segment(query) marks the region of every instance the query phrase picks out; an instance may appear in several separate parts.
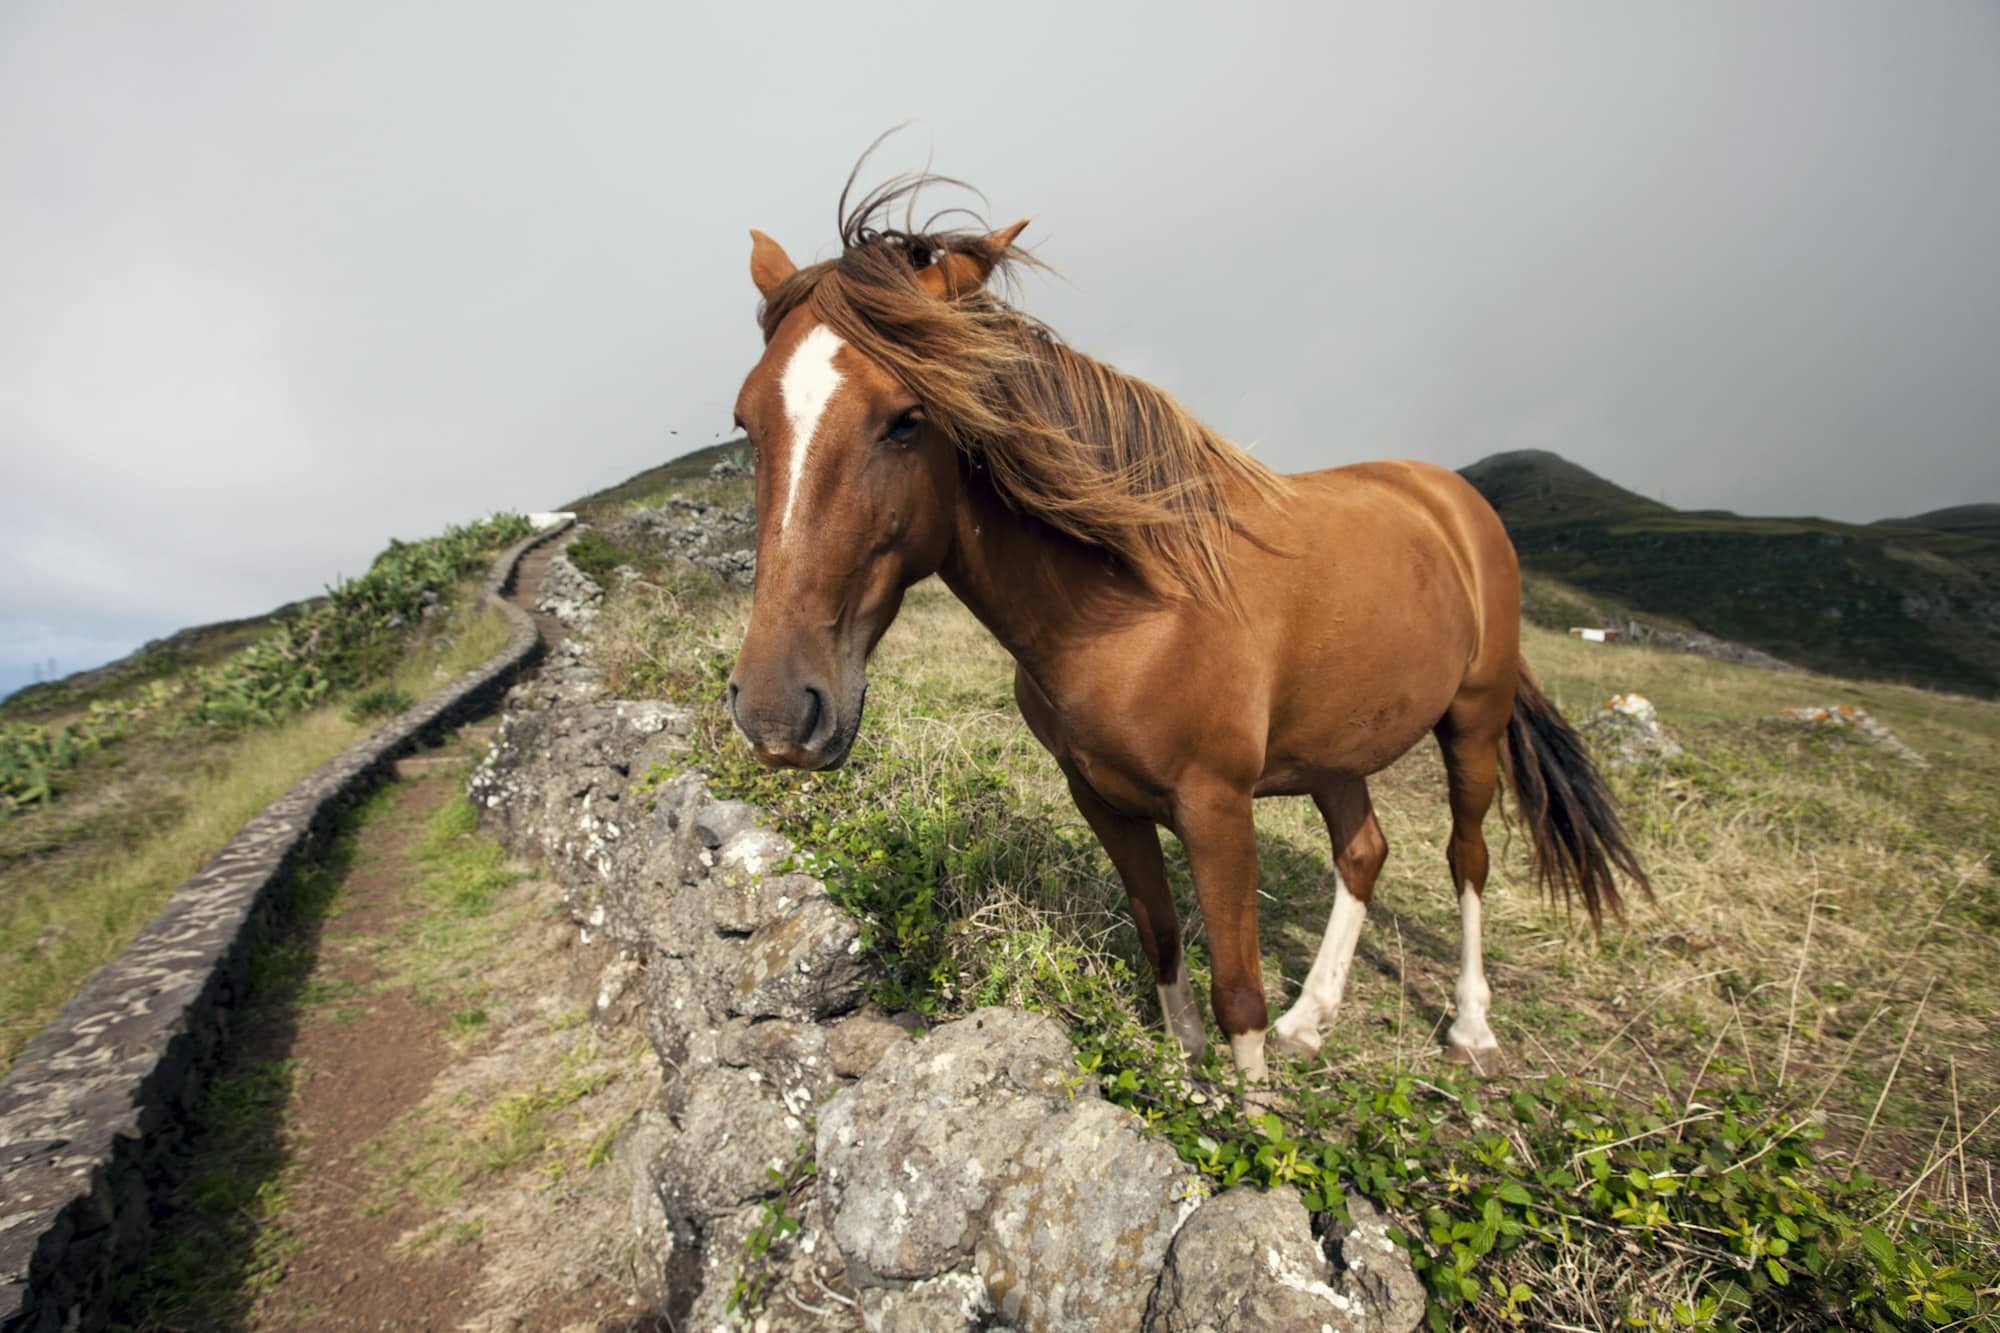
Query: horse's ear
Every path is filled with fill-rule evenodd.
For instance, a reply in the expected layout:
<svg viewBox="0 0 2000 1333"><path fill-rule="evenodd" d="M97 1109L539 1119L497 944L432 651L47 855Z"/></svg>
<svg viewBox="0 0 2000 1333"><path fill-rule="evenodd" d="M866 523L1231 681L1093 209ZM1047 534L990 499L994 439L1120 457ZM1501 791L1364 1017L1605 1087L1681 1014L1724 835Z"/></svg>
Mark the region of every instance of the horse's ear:
<svg viewBox="0 0 2000 1333"><path fill-rule="evenodd" d="M753 281L762 295L768 299L777 287L797 271L797 267L778 243L767 234L754 228L749 231L753 243L750 264L750 271Z"/></svg>
<svg viewBox="0 0 2000 1333"><path fill-rule="evenodd" d="M918 273L919 284L934 295L949 299L982 287L999 261L1028 224L1029 219L1023 219L1006 228L942 254L936 262Z"/></svg>

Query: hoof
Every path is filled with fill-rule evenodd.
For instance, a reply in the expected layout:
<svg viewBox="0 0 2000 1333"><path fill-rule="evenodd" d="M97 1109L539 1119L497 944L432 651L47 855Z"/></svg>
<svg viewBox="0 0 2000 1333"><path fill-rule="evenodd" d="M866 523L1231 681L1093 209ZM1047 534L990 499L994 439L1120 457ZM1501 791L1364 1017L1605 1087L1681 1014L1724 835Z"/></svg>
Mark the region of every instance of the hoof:
<svg viewBox="0 0 2000 1333"><path fill-rule="evenodd" d="M1501 1050L1498 1046L1476 1049L1455 1041L1447 1044L1446 1053L1449 1059L1456 1063L1468 1066L1480 1075L1493 1075L1505 1070L1505 1061Z"/></svg>
<svg viewBox="0 0 2000 1333"><path fill-rule="evenodd" d="M1267 1049L1276 1053L1299 1057L1305 1060L1310 1060L1318 1055L1322 1043L1317 1034L1308 1032L1288 1033L1281 1025L1272 1029L1267 1044Z"/></svg>
<svg viewBox="0 0 2000 1333"><path fill-rule="evenodd" d="M1279 1093L1275 1089L1265 1085L1248 1088L1243 1094L1243 1113L1246 1119L1254 1121L1266 1114L1276 1110L1280 1101Z"/></svg>

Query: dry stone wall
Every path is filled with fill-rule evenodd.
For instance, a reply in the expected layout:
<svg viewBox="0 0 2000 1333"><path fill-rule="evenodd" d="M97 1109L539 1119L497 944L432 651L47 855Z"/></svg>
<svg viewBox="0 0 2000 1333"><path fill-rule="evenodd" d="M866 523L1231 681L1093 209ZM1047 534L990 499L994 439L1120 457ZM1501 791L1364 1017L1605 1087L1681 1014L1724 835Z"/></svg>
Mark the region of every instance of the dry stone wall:
<svg viewBox="0 0 2000 1333"><path fill-rule="evenodd" d="M186 884L118 957L98 971L26 1049L0 1085L0 1333L101 1327L107 1317L103 1299L112 1276L142 1255L150 1234L153 1193L181 1147L184 1121L228 1028L250 947L282 909L279 890L288 867L323 847L337 806L378 779L397 755L493 708L512 679L535 659L541 644L531 617L500 600L513 626L505 647L489 661L423 700L319 768L252 820ZM556 516L557 523L496 557L481 596L501 600L525 551L565 531L569 516Z"/></svg>
<svg viewBox="0 0 2000 1333"><path fill-rule="evenodd" d="M634 1181L631 1196L643 1294L675 1329L1068 1330L1410 1329L1423 1317L1422 1289L1379 1219L1365 1217L1325 1249L1295 1192L1239 1189L1208 1199L1204 1182L1130 1112L1105 1101L1077 1067L1068 1034L1047 1016L991 1007L918 1035L915 1016L876 1009L861 931L816 878L792 869L794 848L753 805L716 798L688 763L689 713L666 702L607 698L582 642L565 661L512 689L499 738L469 787L489 826L516 850L548 864L595 968L598 1018L622 1022L636 1010L667 1074L655 1102L628 1127L617 1154ZM772 1226L782 1206L797 1229Z"/></svg>

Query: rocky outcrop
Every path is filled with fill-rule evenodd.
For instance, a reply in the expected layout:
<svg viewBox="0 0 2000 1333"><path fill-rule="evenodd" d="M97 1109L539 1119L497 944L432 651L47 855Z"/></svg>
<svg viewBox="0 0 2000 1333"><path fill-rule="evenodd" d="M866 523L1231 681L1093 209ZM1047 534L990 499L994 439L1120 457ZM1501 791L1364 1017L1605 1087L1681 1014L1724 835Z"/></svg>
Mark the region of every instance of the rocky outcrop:
<svg viewBox="0 0 2000 1333"><path fill-rule="evenodd" d="M1601 760L1612 767L1630 767L1667 760L1682 754L1682 748L1666 731L1659 721L1656 706L1642 695L1628 692L1611 696L1584 717L1578 729L1593 742Z"/></svg>
<svg viewBox="0 0 2000 1333"><path fill-rule="evenodd" d="M569 559L566 553L558 552L547 564L534 607L575 628L584 628L595 618L604 596L603 588Z"/></svg>
<svg viewBox="0 0 2000 1333"><path fill-rule="evenodd" d="M1848 736L1884 750L1903 762L1916 767L1928 767L1928 760L1905 743L1886 725L1858 705L1842 705L1787 708L1762 719L1766 724L1823 729Z"/></svg>
<svg viewBox="0 0 2000 1333"><path fill-rule="evenodd" d="M660 508L635 510L618 520L608 532L620 544L657 545L728 581L747 587L755 580L755 514L750 506L727 506L684 495L671 496ZM719 466L713 475L721 479L731 479Z"/></svg>
<svg viewBox="0 0 2000 1333"><path fill-rule="evenodd" d="M1288 1282L1318 1282L1361 1318L1379 1304L1317 1251L1296 1193L1249 1195L1297 1226L1281 1265L1268 1271L1227 1206L1176 1269L1170 1255L1205 1209L1203 1181L1133 1114L1106 1101L1077 1065L1067 1033L1047 1016L989 1008L914 1036L915 1016L886 1014L867 1000L874 977L855 922L755 806L714 797L703 775L686 767L690 714L668 703L608 699L585 680L536 680L515 687L496 747L470 780L471 795L490 825L515 849L544 859L595 962L600 1018L610 1021L632 995L665 1074L655 1105L629 1128L618 1154L635 1178L633 1227L645 1295L676 1328L932 1330L1134 1328L1198 1328L1223 1272L1272 1310L1291 1310ZM1363 1247L1368 1266L1390 1272L1394 1256ZM1162 1298L1161 1274L1177 1271L1175 1294ZM1370 1329L1412 1326L1371 1315ZM589 672L587 645L573 670Z"/></svg>

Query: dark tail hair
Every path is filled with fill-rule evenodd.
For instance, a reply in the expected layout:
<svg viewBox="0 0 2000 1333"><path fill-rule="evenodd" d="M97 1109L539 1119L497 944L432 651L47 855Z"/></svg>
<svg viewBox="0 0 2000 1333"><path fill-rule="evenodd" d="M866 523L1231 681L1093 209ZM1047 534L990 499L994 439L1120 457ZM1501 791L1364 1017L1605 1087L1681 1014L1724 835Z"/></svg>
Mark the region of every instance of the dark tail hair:
<svg viewBox="0 0 2000 1333"><path fill-rule="evenodd" d="M1567 908L1575 895L1581 897L1594 927L1601 928L1605 909L1622 918L1623 906L1613 871L1620 872L1651 898L1653 891L1628 842L1611 796L1578 734L1543 692L1523 661L1502 753L1503 766L1531 834L1537 878L1552 900L1559 895Z"/></svg>

